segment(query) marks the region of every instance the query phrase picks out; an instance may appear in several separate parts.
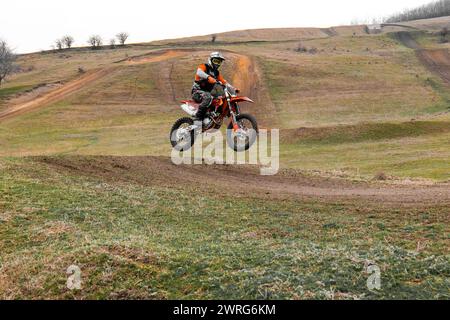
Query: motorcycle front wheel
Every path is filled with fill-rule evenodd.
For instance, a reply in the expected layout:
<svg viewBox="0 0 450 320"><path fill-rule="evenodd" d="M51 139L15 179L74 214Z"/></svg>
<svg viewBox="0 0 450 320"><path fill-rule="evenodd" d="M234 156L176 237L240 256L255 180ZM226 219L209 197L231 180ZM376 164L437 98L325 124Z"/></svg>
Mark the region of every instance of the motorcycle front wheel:
<svg viewBox="0 0 450 320"><path fill-rule="evenodd" d="M251 148L255 142L259 131L257 122L254 116L247 114L239 114L236 118L240 130L236 132L233 128L233 124L231 121L228 127L227 134L227 142L230 148L237 152L245 151Z"/></svg>

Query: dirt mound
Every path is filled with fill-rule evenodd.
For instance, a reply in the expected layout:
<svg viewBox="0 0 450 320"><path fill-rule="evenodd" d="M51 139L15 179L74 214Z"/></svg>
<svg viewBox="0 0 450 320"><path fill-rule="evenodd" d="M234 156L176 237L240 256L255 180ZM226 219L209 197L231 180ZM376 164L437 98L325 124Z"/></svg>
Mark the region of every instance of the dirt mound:
<svg viewBox="0 0 450 320"><path fill-rule="evenodd" d="M34 157L33 160L48 165L54 170L101 179L112 182L132 183L160 187L190 189L194 192L203 192L242 197L294 199L313 199L323 201L344 201L359 200L379 202L384 204L409 205L450 204L450 185L446 184L427 185L389 185L377 183L359 182L353 182L345 180L306 176L295 170L284 170L275 176L261 176L257 166L211 165L174 165L169 158L159 157L119 157L99 156L92 157L72 156L70 157Z"/></svg>
<svg viewBox="0 0 450 320"><path fill-rule="evenodd" d="M63 84L60 82L53 83L42 83L35 86L31 89L29 89L23 92L18 93L7 99L7 103L10 105L16 105L28 102L41 96L62 86Z"/></svg>
<svg viewBox="0 0 450 320"><path fill-rule="evenodd" d="M338 143L373 141L394 139L427 135L445 134L450 132L450 122L442 121L409 121L411 122L393 123L362 123L354 125L344 125L324 127L305 127L293 129L287 129L281 130L281 140L286 143L307 142Z"/></svg>

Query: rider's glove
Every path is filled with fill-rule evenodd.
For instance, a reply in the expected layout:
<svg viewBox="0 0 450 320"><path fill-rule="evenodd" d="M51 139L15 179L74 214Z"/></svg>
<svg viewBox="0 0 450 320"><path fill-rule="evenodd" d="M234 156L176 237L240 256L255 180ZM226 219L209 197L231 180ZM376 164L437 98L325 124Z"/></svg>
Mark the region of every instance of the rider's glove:
<svg viewBox="0 0 450 320"><path fill-rule="evenodd" d="M235 88L235 92L238 93L242 92L241 91L239 88Z"/></svg>

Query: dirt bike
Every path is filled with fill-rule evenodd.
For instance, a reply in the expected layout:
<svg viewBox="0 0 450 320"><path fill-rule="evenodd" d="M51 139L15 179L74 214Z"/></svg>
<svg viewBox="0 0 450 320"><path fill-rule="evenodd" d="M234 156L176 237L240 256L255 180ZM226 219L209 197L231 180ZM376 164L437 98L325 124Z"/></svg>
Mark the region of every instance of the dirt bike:
<svg viewBox="0 0 450 320"><path fill-rule="evenodd" d="M220 96L214 99L211 104L202 123L198 122L194 123L194 117L199 107L200 103L190 100L181 101L181 108L192 117L185 117L178 119L172 127L170 134L170 140L173 148L179 151L187 151L194 145L197 135L208 131L219 130L223 124L226 117L230 119L227 132L227 143L235 152L246 151L255 143L258 132L258 125L255 117L249 114L241 113L238 103L243 102L255 103L250 98L243 96L237 96L238 91L230 86L219 83L223 89L224 96Z"/></svg>

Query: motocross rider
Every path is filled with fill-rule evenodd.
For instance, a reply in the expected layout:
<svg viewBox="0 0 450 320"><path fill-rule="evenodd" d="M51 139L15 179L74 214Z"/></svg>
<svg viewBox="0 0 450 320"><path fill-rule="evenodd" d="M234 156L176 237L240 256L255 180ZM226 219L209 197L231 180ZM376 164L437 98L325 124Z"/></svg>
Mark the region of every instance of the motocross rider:
<svg viewBox="0 0 450 320"><path fill-rule="evenodd" d="M219 71L220 67L226 59L220 52L214 52L210 54L208 62L199 66L195 76L195 81L192 90L192 96L193 100L200 104L197 112L195 116L195 121L203 121L207 111L212 102L214 97L224 95L222 85L227 85L233 88L223 77ZM234 89L238 93L238 89Z"/></svg>

